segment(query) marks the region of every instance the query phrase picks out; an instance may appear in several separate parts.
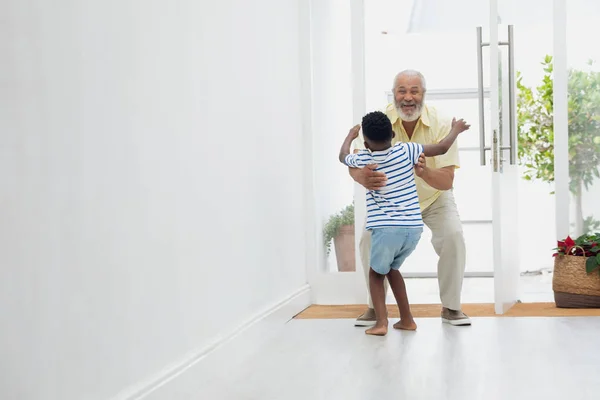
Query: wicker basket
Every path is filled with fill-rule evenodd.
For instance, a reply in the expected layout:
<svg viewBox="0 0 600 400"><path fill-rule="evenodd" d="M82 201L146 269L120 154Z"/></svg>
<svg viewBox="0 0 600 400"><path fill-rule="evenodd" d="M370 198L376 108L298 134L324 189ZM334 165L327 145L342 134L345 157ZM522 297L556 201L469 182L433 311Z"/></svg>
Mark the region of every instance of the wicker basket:
<svg viewBox="0 0 600 400"><path fill-rule="evenodd" d="M553 288L556 306L560 308L600 308L600 276L597 271L588 274L586 271L586 257L565 255L558 255L555 259L553 279Z"/></svg>

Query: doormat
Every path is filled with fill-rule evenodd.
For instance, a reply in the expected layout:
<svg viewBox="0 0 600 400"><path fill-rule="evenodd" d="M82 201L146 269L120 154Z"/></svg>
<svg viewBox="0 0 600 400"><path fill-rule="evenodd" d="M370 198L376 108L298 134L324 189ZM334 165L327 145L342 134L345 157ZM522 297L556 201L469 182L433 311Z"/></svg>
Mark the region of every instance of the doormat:
<svg viewBox="0 0 600 400"><path fill-rule="evenodd" d="M462 311L471 317L566 317L589 316L600 316L600 309L573 309L557 308L554 303L517 303L503 315L497 315L494 311L494 305L490 303L470 303L468 304L463 304ZM367 305L312 305L294 317L297 319L353 319L357 317L367 310ZM441 304L415 304L410 306L414 318L439 318L441 311ZM397 306L391 304L387 306L390 318L399 318L399 314Z"/></svg>

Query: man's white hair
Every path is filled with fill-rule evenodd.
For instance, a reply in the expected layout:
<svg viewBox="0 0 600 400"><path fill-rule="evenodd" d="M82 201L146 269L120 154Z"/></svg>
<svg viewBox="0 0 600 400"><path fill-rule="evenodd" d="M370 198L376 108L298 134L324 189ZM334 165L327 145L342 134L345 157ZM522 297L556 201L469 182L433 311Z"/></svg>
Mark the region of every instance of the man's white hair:
<svg viewBox="0 0 600 400"><path fill-rule="evenodd" d="M423 92L424 94L426 91L426 82L425 78L422 73L418 71L410 69L408 69L400 72L396 75L393 82L392 91L395 91L398 78L402 76L416 76L420 79Z"/></svg>

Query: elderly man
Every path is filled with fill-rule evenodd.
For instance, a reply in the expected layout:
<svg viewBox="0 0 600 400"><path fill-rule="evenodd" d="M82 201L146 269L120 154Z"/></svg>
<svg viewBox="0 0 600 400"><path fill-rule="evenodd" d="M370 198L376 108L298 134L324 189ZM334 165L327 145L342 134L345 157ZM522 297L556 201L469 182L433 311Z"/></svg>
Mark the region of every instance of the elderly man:
<svg viewBox="0 0 600 400"><path fill-rule="evenodd" d="M459 167L457 144L455 143L445 155L426 159L426 168L415 168L417 189L424 223L432 232L432 245L439 257L437 269L441 302L443 307L441 315L443 322L458 326L471 324L470 319L461 310L461 296L462 284L465 267L465 246L461 223L452 191L455 169ZM396 75L393 86L394 104L388 105L385 112L392 124L395 135L394 143L399 141L426 144L437 143L450 132L451 122L440 118L435 109L424 104L426 89L426 83L422 74L412 70L405 70ZM354 180L369 190L380 188L385 182L386 178L383 173L374 171L375 165L363 169L350 168L350 174ZM371 237L369 231L364 230L360 245L361 257L367 283L369 274ZM369 309L356 320L355 326L368 326L377 322L370 293L368 294ZM386 281L385 291L387 295L388 286Z"/></svg>

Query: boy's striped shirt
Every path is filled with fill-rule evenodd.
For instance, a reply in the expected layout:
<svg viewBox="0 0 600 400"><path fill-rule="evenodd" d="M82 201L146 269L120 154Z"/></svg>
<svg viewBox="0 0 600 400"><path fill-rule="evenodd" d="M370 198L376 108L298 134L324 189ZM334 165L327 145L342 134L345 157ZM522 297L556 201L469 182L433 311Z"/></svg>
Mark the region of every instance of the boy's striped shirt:
<svg viewBox="0 0 600 400"><path fill-rule="evenodd" d="M362 168L370 164L378 164L376 171L384 172L387 177L387 184L381 189L367 192L367 220L366 229L395 226L412 227L419 227L423 226L420 206L416 188L414 173L414 166L423 150L423 145L416 143L404 143L400 142L384 151L377 151L361 150L357 153L346 156L345 162L349 167Z"/></svg>

